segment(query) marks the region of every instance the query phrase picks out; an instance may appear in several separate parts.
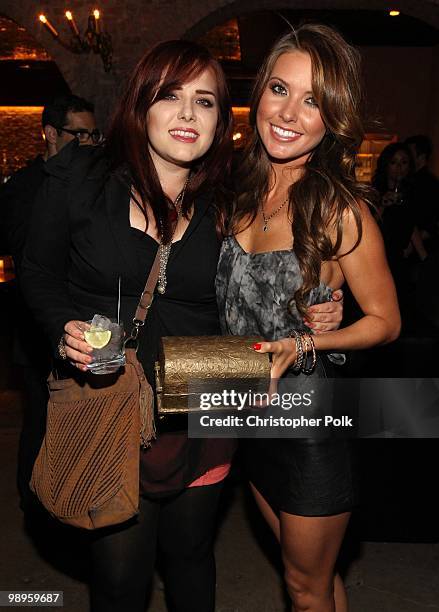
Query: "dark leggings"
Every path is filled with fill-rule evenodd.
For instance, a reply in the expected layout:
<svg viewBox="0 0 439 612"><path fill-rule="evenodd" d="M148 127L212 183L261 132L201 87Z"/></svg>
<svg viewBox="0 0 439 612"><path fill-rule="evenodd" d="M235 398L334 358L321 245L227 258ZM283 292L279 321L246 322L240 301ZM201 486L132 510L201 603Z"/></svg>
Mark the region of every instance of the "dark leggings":
<svg viewBox="0 0 439 612"><path fill-rule="evenodd" d="M163 564L164 577L169 609L173 612L213 612L215 605L215 592L216 576L213 549L213 540L219 496L222 488L222 482L214 485L189 488L177 496L163 500L142 499L139 518L125 523L123 527L103 529L93 535L91 546L92 569L91 590L91 612L144 612L146 598L154 571L157 545Z"/></svg>

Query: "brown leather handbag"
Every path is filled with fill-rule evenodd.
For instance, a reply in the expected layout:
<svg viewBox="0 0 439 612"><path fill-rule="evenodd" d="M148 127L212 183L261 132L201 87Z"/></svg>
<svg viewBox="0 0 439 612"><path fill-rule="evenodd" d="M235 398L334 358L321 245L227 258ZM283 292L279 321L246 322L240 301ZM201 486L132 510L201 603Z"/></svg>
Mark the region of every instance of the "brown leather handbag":
<svg viewBox="0 0 439 612"><path fill-rule="evenodd" d="M137 514L139 510L139 479L140 445L148 447L155 436L153 409L153 393L133 348L127 348L126 353L126 364L118 373L101 376L77 373L74 377L57 381L52 374L48 379L49 395L46 434L33 469L30 486L48 512L63 523L87 529L94 529L124 522ZM133 322L134 326L129 339L136 341L152 301L159 274L159 256L158 253L139 302Z"/></svg>

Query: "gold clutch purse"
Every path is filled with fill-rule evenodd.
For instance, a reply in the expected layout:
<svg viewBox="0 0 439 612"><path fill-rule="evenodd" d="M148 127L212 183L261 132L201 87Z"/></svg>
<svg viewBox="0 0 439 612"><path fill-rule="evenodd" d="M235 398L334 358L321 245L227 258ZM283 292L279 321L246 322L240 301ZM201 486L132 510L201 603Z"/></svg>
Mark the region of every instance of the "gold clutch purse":
<svg viewBox="0 0 439 612"><path fill-rule="evenodd" d="M237 391L265 392L268 387L270 375L270 362L268 353L262 354L254 351L253 344L261 341L261 338L245 336L198 336L194 337L162 337L159 358L155 365L157 408L159 416L178 413L197 412L201 410L199 399L202 393L220 393L227 389ZM218 410L231 408L230 404L218 406Z"/></svg>

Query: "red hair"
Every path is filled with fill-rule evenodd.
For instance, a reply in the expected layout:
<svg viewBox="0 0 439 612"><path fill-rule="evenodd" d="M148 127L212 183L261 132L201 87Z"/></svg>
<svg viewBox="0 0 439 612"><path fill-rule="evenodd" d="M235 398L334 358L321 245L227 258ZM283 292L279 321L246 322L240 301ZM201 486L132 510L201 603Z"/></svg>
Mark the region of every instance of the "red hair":
<svg viewBox="0 0 439 612"><path fill-rule="evenodd" d="M147 203L151 206L158 228L162 227L164 242L169 241L172 229L168 213L169 209L169 199L163 191L149 151L149 141L147 127L147 113L152 104L189 81L193 80L209 68L214 74L217 88L219 109L217 126L213 142L206 154L200 160L195 160L191 173L191 179L186 191L183 207L183 215L187 213L195 198L202 192L220 186L225 180L230 168L232 148L232 122L230 98L223 70L207 49L193 42L176 40L160 43L142 57L130 78L127 89L119 104L112 121L107 141L107 147L114 168L123 169L126 180L132 185L140 196L143 206Z"/></svg>

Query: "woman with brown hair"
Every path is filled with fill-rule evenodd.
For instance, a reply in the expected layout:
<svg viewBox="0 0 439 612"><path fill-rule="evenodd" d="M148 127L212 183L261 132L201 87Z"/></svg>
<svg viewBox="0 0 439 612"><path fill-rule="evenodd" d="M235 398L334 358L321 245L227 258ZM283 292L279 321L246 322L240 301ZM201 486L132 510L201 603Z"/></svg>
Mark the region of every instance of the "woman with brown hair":
<svg viewBox="0 0 439 612"><path fill-rule="evenodd" d="M394 285L386 260L380 233L367 207L369 190L356 182L354 174L355 156L363 137L360 109L361 97L358 54L331 27L307 24L281 38L269 54L255 82L250 119L254 129L237 182L238 196L232 222L232 235L223 242L217 276L217 292L223 333L263 336L267 341L254 346L255 350L272 353L272 378L290 377L298 389L311 374L323 378L329 371L325 352L362 349L392 341L399 335L400 319ZM337 556L356 497L349 441L329 439L260 439L248 441L244 452L256 503L281 544L286 583L295 611L345 612L347 604L342 582L334 573ZM314 324L307 320L307 306L327 300L332 291L341 287L346 282L365 315L349 327L315 336L308 331Z"/></svg>

